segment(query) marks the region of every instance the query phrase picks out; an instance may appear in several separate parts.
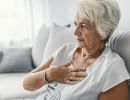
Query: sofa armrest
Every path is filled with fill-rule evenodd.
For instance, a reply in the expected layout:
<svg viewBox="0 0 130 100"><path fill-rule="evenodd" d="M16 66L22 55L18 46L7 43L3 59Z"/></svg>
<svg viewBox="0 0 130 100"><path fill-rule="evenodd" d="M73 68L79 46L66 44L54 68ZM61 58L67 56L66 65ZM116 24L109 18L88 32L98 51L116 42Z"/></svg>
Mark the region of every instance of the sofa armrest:
<svg viewBox="0 0 130 100"><path fill-rule="evenodd" d="M32 98L37 96L42 92L45 90L46 90L46 86L48 85L46 85L39 89L32 92L25 90L24 91L23 84L23 79L26 77L27 73L9 73L7 74L0 74L0 100L5 100L10 99L12 100L17 99Z"/></svg>

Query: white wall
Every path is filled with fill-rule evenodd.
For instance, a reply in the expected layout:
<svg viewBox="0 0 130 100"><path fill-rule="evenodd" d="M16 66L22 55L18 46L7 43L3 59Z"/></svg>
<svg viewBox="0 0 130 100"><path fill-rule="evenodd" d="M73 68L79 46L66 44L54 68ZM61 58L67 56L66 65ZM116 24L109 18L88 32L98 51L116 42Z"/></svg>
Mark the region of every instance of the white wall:
<svg viewBox="0 0 130 100"><path fill-rule="evenodd" d="M49 19L51 25L54 21L55 22L62 25L65 24L63 25L68 24L71 22L72 22L71 10L76 0L48 0L49 8L49 14L50 18Z"/></svg>
<svg viewBox="0 0 130 100"><path fill-rule="evenodd" d="M28 0L27 4L28 3L27 9L28 11L27 10L28 18L28 22L30 25L29 24L30 28L30 35L33 35L31 34L36 35L37 35L37 33L41 27L43 23L44 23L48 24L48 20L47 15L48 17L48 11L47 0ZM32 36L35 37L37 36ZM33 38L32 40L34 40Z"/></svg>
<svg viewBox="0 0 130 100"><path fill-rule="evenodd" d="M72 18L70 12L71 9L76 1L77 0L48 0L49 8L49 13L50 19L49 17L50 23L51 25L54 21L55 22L62 25L64 24L68 24L68 23L72 22ZM130 30L130 9L129 11L130 7L130 0L116 0L119 2L121 10L122 15L121 20L119 26L119 30Z"/></svg>
<svg viewBox="0 0 130 100"><path fill-rule="evenodd" d="M118 1L120 6L122 16L121 14L121 18L119 26L119 30L130 30L130 0L116 0Z"/></svg>

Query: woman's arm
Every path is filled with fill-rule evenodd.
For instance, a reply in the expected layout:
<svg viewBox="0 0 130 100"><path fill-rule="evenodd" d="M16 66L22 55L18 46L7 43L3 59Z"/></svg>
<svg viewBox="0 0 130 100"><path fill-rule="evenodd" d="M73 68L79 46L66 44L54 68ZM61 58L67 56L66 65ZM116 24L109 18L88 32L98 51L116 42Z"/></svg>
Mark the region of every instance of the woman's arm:
<svg viewBox="0 0 130 100"><path fill-rule="evenodd" d="M47 83L44 81L43 74L43 70L50 67L50 65L53 61L53 57L52 57L50 58L49 59L45 64L42 64L35 69L30 72L25 78L23 82L23 86L25 90L33 91L40 88L41 87Z"/></svg>
<svg viewBox="0 0 130 100"><path fill-rule="evenodd" d="M43 72L47 67L46 73L46 77L48 81L49 79L49 82L57 81L62 83L69 84L75 84L75 81L79 81L85 78L86 76L86 68L82 67L73 68L73 69L67 67L71 65L71 61L67 63L60 65L56 67L50 67L51 64L53 60L52 56L45 64L42 64L38 67L29 73L26 78L25 78L23 82L23 86L25 90L33 91L38 89L42 87L43 85L47 84L45 80L43 74L44 76Z"/></svg>
<svg viewBox="0 0 130 100"><path fill-rule="evenodd" d="M50 82L54 81L58 81L63 82L65 83L64 78L68 77L69 79L69 72L70 74L68 66L72 63L66 63L59 66L55 68L56 67L50 67L50 66L54 59L52 58L54 57L50 57L48 61L43 64L42 64L35 69L30 72L25 78L23 81L23 86L25 90L32 91L36 90L42 87L42 86L47 84L46 80L45 82L43 71L47 68L46 75L49 77L47 78ZM68 83L70 83L69 81Z"/></svg>
<svg viewBox="0 0 130 100"><path fill-rule="evenodd" d="M100 94L99 97L99 99L97 100L128 100L128 81L125 81L123 82L109 90Z"/></svg>

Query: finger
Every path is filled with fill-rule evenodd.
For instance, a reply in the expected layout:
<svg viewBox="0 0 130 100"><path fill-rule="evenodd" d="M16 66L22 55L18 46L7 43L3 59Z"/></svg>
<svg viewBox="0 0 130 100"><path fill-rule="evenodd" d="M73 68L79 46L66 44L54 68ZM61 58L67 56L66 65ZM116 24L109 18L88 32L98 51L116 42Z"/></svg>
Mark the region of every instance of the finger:
<svg viewBox="0 0 130 100"><path fill-rule="evenodd" d="M72 81L80 81L84 79L86 77L73 77L71 76L69 80Z"/></svg>
<svg viewBox="0 0 130 100"><path fill-rule="evenodd" d="M67 80L66 79L65 84L75 85L76 83L73 81Z"/></svg>
<svg viewBox="0 0 130 100"><path fill-rule="evenodd" d="M80 71L81 72L71 72L70 75L72 76L85 77L87 76L87 74L84 70L84 72Z"/></svg>
<svg viewBox="0 0 130 100"><path fill-rule="evenodd" d="M84 67L74 67L76 68L71 68L70 71L72 72L85 71L86 71L86 68Z"/></svg>
<svg viewBox="0 0 130 100"><path fill-rule="evenodd" d="M71 62L66 63L59 66L63 67L67 67L71 65Z"/></svg>

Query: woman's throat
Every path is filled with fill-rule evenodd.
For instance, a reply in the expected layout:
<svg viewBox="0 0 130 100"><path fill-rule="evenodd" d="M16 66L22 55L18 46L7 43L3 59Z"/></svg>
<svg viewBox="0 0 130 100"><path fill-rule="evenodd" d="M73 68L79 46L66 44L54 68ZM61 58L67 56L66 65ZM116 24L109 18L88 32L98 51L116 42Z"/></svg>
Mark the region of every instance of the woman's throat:
<svg viewBox="0 0 130 100"><path fill-rule="evenodd" d="M86 59L91 58L95 58L102 54L102 53L105 48L105 46L96 50L90 51L91 52L86 51L83 47L82 49L81 56L82 57Z"/></svg>

